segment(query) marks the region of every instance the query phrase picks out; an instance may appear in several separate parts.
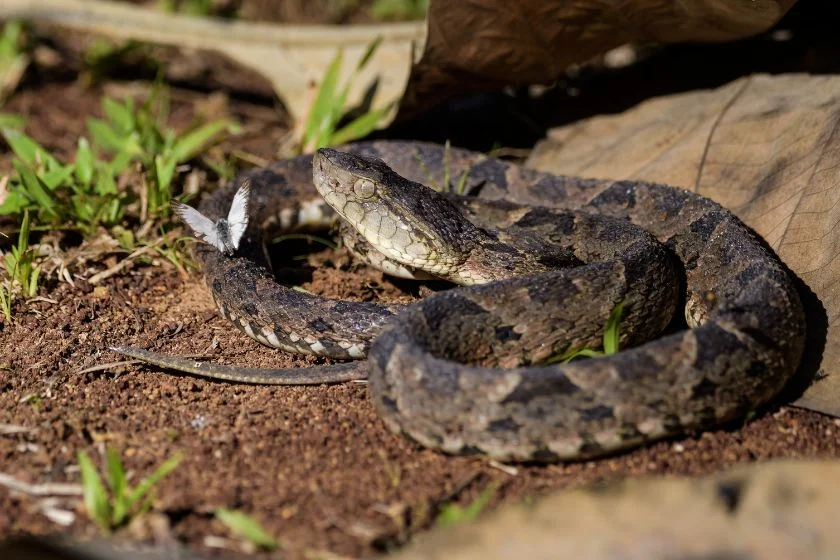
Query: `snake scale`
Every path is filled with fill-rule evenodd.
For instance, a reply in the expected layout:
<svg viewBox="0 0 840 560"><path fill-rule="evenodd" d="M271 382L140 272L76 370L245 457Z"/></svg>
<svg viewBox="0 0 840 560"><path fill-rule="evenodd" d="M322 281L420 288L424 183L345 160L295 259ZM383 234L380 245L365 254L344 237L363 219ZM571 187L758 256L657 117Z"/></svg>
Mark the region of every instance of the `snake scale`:
<svg viewBox="0 0 840 560"><path fill-rule="evenodd" d="M368 377L372 402L387 426L422 444L451 453L483 453L500 460L548 462L596 457L668 436L706 428L744 416L773 397L795 372L803 351L805 332L804 311L789 273L762 240L730 212L710 200L686 190L638 181L589 180L543 173L476 153L418 142L383 141L352 144L343 152L324 150L243 173L233 186L213 192L198 209L213 220L225 215L237 184L251 181L250 220L241 248L231 258L202 243L195 249L220 313L258 342L281 349L360 361L301 369L261 370L195 362L130 348L115 349L162 366L240 382L288 384L334 382ZM356 244L400 271L423 270L463 285L437 293L403 307L322 298L280 285L262 257L261 242L276 232L335 222L336 216L324 200L357 229ZM595 359L549 364L546 358L570 349L598 345L607 316L622 301L621 352ZM438 195L415 183L441 183L463 176L466 196ZM673 311L683 306L687 321Z"/></svg>

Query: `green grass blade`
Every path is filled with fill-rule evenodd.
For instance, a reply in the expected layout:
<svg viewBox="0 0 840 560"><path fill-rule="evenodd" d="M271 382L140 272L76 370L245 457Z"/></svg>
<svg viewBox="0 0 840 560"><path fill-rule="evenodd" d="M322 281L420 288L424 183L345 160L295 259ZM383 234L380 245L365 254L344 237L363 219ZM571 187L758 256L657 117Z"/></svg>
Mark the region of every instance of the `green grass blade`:
<svg viewBox="0 0 840 560"><path fill-rule="evenodd" d="M29 280L27 285L25 291L27 297L33 297L37 294L41 268L40 266L35 266L29 273Z"/></svg>
<svg viewBox="0 0 840 560"><path fill-rule="evenodd" d="M123 138L122 140L115 130L110 127L108 123L99 119L89 118L87 121L87 128L94 142L102 148L116 152L120 152L124 144Z"/></svg>
<svg viewBox="0 0 840 560"><path fill-rule="evenodd" d="M332 130L338 124L345 113L350 90L359 73L363 70L383 40L382 36L377 36L368 46L365 52L359 61L351 76L348 79L337 98L335 98L332 104L331 110L329 130Z"/></svg>
<svg viewBox="0 0 840 560"><path fill-rule="evenodd" d="M127 487L127 480L120 456L114 449L108 446L106 450L106 459L108 479L112 492L117 499L124 495Z"/></svg>
<svg viewBox="0 0 840 560"><path fill-rule="evenodd" d="M330 121L333 109L336 88L339 74L343 61L343 50L339 50L331 62L319 86L316 98L310 111L304 131L304 145L318 142L326 129L331 128Z"/></svg>
<svg viewBox="0 0 840 560"><path fill-rule="evenodd" d="M356 68L357 72L363 70L370 60L373 55L381 44L383 40L383 36L379 35L369 44L365 52L361 58Z"/></svg>
<svg viewBox="0 0 840 560"><path fill-rule="evenodd" d="M494 483L483 490L475 500L465 507L462 507L456 504L446 504L441 510L436 519L436 525L439 527L444 527L475 520L483 510L495 494L497 487Z"/></svg>
<svg viewBox="0 0 840 560"><path fill-rule="evenodd" d="M613 309L608 318L603 337L604 354L609 355L618 353L619 347L620 323L625 302L621 302Z"/></svg>
<svg viewBox="0 0 840 560"><path fill-rule="evenodd" d="M0 31L0 59L13 58L18 55L21 49L20 40L23 30L23 25L21 20L11 20L6 22Z"/></svg>
<svg viewBox="0 0 840 560"><path fill-rule="evenodd" d="M255 545L260 546L269 550L273 550L279 548L279 542L269 534L265 530L255 519L239 511L221 508L215 512L217 518L232 531Z"/></svg>
<svg viewBox="0 0 840 560"><path fill-rule="evenodd" d="M330 145L337 145L364 137L376 129L391 109L391 104L375 109L355 119L334 133L330 139Z"/></svg>
<svg viewBox="0 0 840 560"><path fill-rule="evenodd" d="M21 226L18 237L17 248L20 255L23 255L29 247L29 237L31 225L31 218L28 210L26 210L22 219Z"/></svg>
<svg viewBox="0 0 840 560"><path fill-rule="evenodd" d="M103 101L103 109L109 119L117 128L121 132L128 133L135 129L135 121L133 109L133 104L125 103L120 103L110 98L105 97Z"/></svg>
<svg viewBox="0 0 840 560"><path fill-rule="evenodd" d="M114 195L118 193L114 178L109 169L104 169L98 174L95 186L95 192L99 195Z"/></svg>
<svg viewBox="0 0 840 560"><path fill-rule="evenodd" d="M150 475L143 480L134 490L130 491L126 503L126 508L129 509L153 487L158 482L176 468L183 458L179 453L163 463Z"/></svg>
<svg viewBox="0 0 840 560"><path fill-rule="evenodd" d="M315 148L323 147L327 145L332 145L331 137L334 136L335 128L341 120L345 113L345 108L350 89L353 80L349 80L342 89L337 98L334 99L331 108L331 112L327 120L328 124L324 128L319 136L320 145Z"/></svg>
<svg viewBox="0 0 840 560"><path fill-rule="evenodd" d="M83 451L78 451L77 455L77 459L80 470L85 507L88 514L95 523L105 530L110 530L111 526L110 521L111 515L107 492L97 471L88 455Z"/></svg>
<svg viewBox="0 0 840 560"><path fill-rule="evenodd" d="M59 165L58 161L34 140L25 134L17 130L10 128L3 128L2 135L14 153L30 167L35 168L41 164L48 165Z"/></svg>
<svg viewBox="0 0 840 560"><path fill-rule="evenodd" d="M125 152L119 152L114 157L107 165L112 175L118 175L127 169L128 169L132 162L134 157L132 154Z"/></svg>
<svg viewBox="0 0 840 560"><path fill-rule="evenodd" d="M457 184L456 184L454 193L461 195L466 194L466 189L467 181L469 174L469 169L465 169L462 173Z"/></svg>
<svg viewBox="0 0 840 560"><path fill-rule="evenodd" d="M22 116L14 114L6 113L0 113L0 128L7 128L14 129L23 128L25 124L25 120Z"/></svg>
<svg viewBox="0 0 840 560"><path fill-rule="evenodd" d="M5 255L4 256L4 266L10 279L14 280L16 271L18 267L17 264L18 260L17 258L18 252L14 249Z"/></svg>
<svg viewBox="0 0 840 560"><path fill-rule="evenodd" d="M39 207L52 216L57 218L58 214L56 210L55 203L48 191L45 185L37 175L20 161L14 161L13 164L19 175L23 188Z"/></svg>
<svg viewBox="0 0 840 560"><path fill-rule="evenodd" d="M11 322L11 318L12 298L11 290L4 284L0 284L0 308L2 311L5 318L6 322Z"/></svg>
<svg viewBox="0 0 840 560"><path fill-rule="evenodd" d="M16 188L8 193L6 197L0 205L0 215L13 215L18 213L30 204L30 200L22 193L20 188Z"/></svg>
<svg viewBox="0 0 840 560"><path fill-rule="evenodd" d="M168 191L168 190L173 178L176 166L176 161L171 157L164 158L162 155L156 156L154 161L155 169L155 174L158 186L161 191Z"/></svg>
<svg viewBox="0 0 840 560"><path fill-rule="evenodd" d="M477 498L464 509L465 515L467 520L471 521L476 519L484 509L495 494L496 490L496 484L492 484L481 492Z"/></svg>
<svg viewBox="0 0 840 560"><path fill-rule="evenodd" d="M74 216L77 222L88 223L92 220L94 212L93 208L89 203L88 197L76 194L76 196L72 197L71 202Z"/></svg>
<svg viewBox="0 0 840 560"><path fill-rule="evenodd" d="M174 141L171 155L177 164L190 160L202 151L222 132L229 127L229 122L222 120L218 120L203 125L185 134L181 137Z"/></svg>
<svg viewBox="0 0 840 560"><path fill-rule="evenodd" d="M123 134L113 128L107 122L97 119L92 118L87 120L87 127L95 144L102 148L118 154L121 153L127 153L136 157L142 155L143 152L138 142L137 136L135 132L128 134Z"/></svg>
<svg viewBox="0 0 840 560"><path fill-rule="evenodd" d="M602 356L604 352L589 348L580 348L578 349L569 350L561 354L552 356L547 359L543 362L544 365L548 365L558 363L567 363L576 358L586 357L587 358L593 358Z"/></svg>
<svg viewBox="0 0 840 560"><path fill-rule="evenodd" d="M120 456L110 446L106 448L106 461L109 485L114 499L112 517L112 522L114 526L119 526L123 521L128 512L126 505L127 480Z"/></svg>
<svg viewBox="0 0 840 560"><path fill-rule="evenodd" d="M69 165L65 166L59 166L49 171L45 171L39 175L44 185L51 191L55 191L59 186L63 185L72 184L71 177L74 171L74 165Z"/></svg>
<svg viewBox="0 0 840 560"><path fill-rule="evenodd" d="M78 141L78 145L75 164L75 175L78 182L86 187L90 185L92 181L94 172L94 155L86 138L80 137Z"/></svg>

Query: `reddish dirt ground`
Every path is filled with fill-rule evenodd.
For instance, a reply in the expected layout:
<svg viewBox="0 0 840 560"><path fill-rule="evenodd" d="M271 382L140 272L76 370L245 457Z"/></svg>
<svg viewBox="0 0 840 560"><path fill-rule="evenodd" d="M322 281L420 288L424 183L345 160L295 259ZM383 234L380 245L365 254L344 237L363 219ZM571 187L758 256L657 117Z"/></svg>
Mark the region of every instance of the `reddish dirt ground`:
<svg viewBox="0 0 840 560"><path fill-rule="evenodd" d="M628 476L710 473L736 464L782 457L840 457L840 421L811 412L787 407L771 407L746 423L692 437L657 444L618 457L566 465L502 468L478 457L449 457L420 447L385 430L368 401L364 384L306 387L256 387L201 380L136 365L115 365L95 371L82 371L122 360L105 349L107 344L128 343L180 355L205 355L218 362L266 366L304 365L316 361L266 349L233 328L217 314L198 271L184 276L162 259L152 265L132 266L95 287L79 278L73 286L49 277L39 295L44 299L16 305L13 322L0 327L0 424L23 428L0 430L0 472L28 483L79 482L75 452L86 449L99 462L104 444L117 448L136 482L167 458L182 452L184 462L157 487L154 511L163 514L154 535L161 540L174 538L207 555L223 555L242 546L212 514L217 507L235 508L252 515L282 541L282 558L316 557L323 551L354 557L391 549L432 525L436 511L445 502L469 503L491 484L497 487L489 507L535 498L549 491ZM27 132L62 157L70 155L87 116L98 114L101 90L70 83L24 88L7 103L3 111L27 114ZM315 247L300 265L312 275L302 287L318 294L360 300L410 300L418 293L364 268L353 267L344 253ZM89 539L100 534L85 514L80 497L59 498L58 505L77 514L67 528L53 523L38 509L40 498L0 488L0 536L61 533ZM244 123L246 133L223 144L222 150L238 149L269 159L285 131L270 109L232 104L229 112ZM172 123L184 125L195 112L191 102L173 101ZM110 255L75 272L84 277L115 263L119 255ZM9 154L1 153L0 170L9 170ZM80 249L68 246L68 256Z"/></svg>

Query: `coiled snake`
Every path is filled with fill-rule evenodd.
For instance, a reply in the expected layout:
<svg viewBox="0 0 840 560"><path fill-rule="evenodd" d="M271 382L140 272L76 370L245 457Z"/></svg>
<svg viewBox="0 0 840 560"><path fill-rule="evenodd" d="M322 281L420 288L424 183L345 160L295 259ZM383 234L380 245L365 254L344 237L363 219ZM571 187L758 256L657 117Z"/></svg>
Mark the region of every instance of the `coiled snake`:
<svg viewBox="0 0 840 560"><path fill-rule="evenodd" d="M222 314L250 336L269 346L345 359L367 358L367 372L357 362L296 370L261 370L199 363L130 348L114 349L162 366L235 381L258 383L323 383L368 377L373 403L388 427L425 445L453 453L480 452L501 460L552 461L593 457L743 416L775 395L796 370L803 350L805 330L803 308L789 275L770 249L731 213L710 200L681 189L642 182L589 180L542 173L471 152L416 142L385 141L350 145L351 154L329 150L276 163L240 176L251 181L250 221L241 250L231 258L204 244L197 248L209 288ZM342 217L358 229L354 244L369 260L406 273L418 268L463 285L403 307L325 299L281 286L260 257L260 243L270 232L333 222L335 217L312 187L313 170L317 188ZM623 301L621 352L596 359L545 365L552 355L583 346L598 346L607 315ZM214 220L227 212L236 185L211 194L199 209ZM449 177L462 177L470 197L436 194L412 182L444 184ZM690 327L672 316L675 306L684 306Z"/></svg>

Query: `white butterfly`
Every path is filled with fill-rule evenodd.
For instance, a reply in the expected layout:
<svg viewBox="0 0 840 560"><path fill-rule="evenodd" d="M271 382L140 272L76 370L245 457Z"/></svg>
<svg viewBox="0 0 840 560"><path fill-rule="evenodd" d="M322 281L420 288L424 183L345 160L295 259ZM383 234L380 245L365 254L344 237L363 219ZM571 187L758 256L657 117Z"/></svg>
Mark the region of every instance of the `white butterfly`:
<svg viewBox="0 0 840 560"><path fill-rule="evenodd" d="M215 223L193 208L178 201L171 201L171 207L180 219L192 229L196 237L214 246L221 252L229 256L235 252L247 227L250 190L250 181L244 181L235 194L227 218L221 218Z"/></svg>

